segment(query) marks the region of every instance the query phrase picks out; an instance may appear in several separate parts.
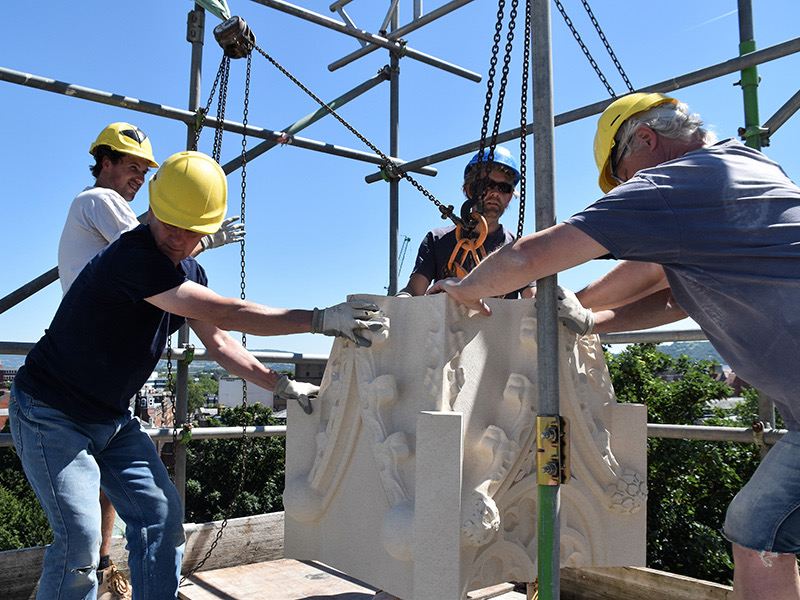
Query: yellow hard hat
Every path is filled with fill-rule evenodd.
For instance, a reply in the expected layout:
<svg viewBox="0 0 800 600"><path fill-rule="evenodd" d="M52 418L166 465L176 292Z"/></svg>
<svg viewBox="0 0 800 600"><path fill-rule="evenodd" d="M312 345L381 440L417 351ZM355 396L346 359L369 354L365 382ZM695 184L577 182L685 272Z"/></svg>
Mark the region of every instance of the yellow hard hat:
<svg viewBox="0 0 800 600"><path fill-rule="evenodd" d="M160 168L149 180L149 202L154 214L162 222L198 233L211 234L217 232L226 215L227 205L227 182L224 172L217 162L205 154L195 151L184 151L173 155L164 161Z"/></svg>
<svg viewBox="0 0 800 600"><path fill-rule="evenodd" d="M675 99L659 93L632 93L617 99L605 109L598 122L597 130L594 141L594 157L599 170L599 185L603 192L607 193L619 183L613 179L610 164L611 156L615 143L615 137L622 124L633 115L663 103L678 103Z"/></svg>
<svg viewBox="0 0 800 600"><path fill-rule="evenodd" d="M132 155L147 161L150 167L158 168L159 164L155 161L150 142L146 134L138 128L128 123L118 122L110 125L101 131L97 138L88 151L93 155L96 147L102 145L106 145L119 152Z"/></svg>

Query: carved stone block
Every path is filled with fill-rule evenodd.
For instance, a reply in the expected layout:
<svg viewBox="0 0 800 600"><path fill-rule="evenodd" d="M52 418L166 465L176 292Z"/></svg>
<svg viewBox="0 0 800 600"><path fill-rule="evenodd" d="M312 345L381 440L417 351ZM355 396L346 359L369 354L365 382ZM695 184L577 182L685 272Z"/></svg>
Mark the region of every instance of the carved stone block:
<svg viewBox="0 0 800 600"><path fill-rule="evenodd" d="M389 331L374 337L371 348L358 348L349 341L336 340L312 414L307 415L293 402L288 413L285 507L285 555L290 558L319 560L405 600L459 600L470 590L508 581L535 581L537 574L536 416L538 403L536 313L533 300L489 300L494 315L487 318L464 308L443 295L412 298L353 296L378 303L391 321ZM579 337L560 326L559 355L560 414L569 420L571 481L561 487L561 557L563 566L641 566L645 564L646 498L646 407L616 403L600 344L595 336Z"/></svg>

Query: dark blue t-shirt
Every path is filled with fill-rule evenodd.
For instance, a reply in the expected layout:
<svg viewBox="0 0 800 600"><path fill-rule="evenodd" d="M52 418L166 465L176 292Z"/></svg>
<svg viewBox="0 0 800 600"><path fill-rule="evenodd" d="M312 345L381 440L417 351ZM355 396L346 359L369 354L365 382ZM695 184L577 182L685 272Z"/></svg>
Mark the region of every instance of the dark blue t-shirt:
<svg viewBox="0 0 800 600"><path fill-rule="evenodd" d="M126 412L131 399L151 374L164 350L168 333L174 333L185 322L185 318L167 313L143 299L174 288L188 280L207 286L207 278L203 269L193 258L184 259L177 267L156 246L148 226L144 225L126 233L91 260L81 272L63 299L48 329L28 355L25 364L16 375L16 384L33 397L81 421L99 422L118 417Z"/></svg>
<svg viewBox="0 0 800 600"><path fill-rule="evenodd" d="M456 235L456 225L436 229L429 232L420 245L413 273L418 273L435 282L455 275L447 272L447 266L452 253L458 242ZM515 236L503 226L497 230L488 234L482 246L487 256L497 249L516 240ZM466 272L470 272L476 266L469 255L463 265ZM520 290L502 296L508 299L518 298Z"/></svg>
<svg viewBox="0 0 800 600"><path fill-rule="evenodd" d="M789 430L800 430L800 310L800 190L777 164L759 152L733 140L725 140L644 170L568 221L608 249L615 258L659 263L663 266L675 298L683 310L699 324L717 350L738 376L774 399Z"/></svg>

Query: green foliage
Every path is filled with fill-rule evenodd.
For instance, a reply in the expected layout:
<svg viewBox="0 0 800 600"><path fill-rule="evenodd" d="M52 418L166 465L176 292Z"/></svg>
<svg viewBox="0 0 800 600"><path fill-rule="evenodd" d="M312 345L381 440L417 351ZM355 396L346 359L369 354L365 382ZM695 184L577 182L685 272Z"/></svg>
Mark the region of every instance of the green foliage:
<svg viewBox="0 0 800 600"><path fill-rule="evenodd" d="M14 448L0 448L0 551L11 550L46 545L52 542L53 536L46 517L25 476L19 459ZM1 432L9 433L8 424Z"/></svg>
<svg viewBox="0 0 800 600"><path fill-rule="evenodd" d="M751 476L760 461L755 445L695 440L653 439L648 440L648 476L647 563L649 567L692 577L729 584L733 575L729 544L719 533L727 507L735 494ZM703 415L716 414L706 424L718 426L742 426L737 414L729 416L721 411L712 411L708 402L728 397L731 392L729 387L711 378L713 363L706 360L693 361L684 356L674 359L658 351L653 343L630 346L618 356L607 355L609 371L619 401L643 403L647 406L649 423L695 424ZM679 374L679 381L667 382L663 376ZM742 406L735 409L747 412L753 407Z"/></svg>
<svg viewBox="0 0 800 600"><path fill-rule="evenodd" d="M190 522L204 522L283 510L282 500L285 466L285 438L273 436L268 438L248 438L246 444L246 470L241 491L231 514L226 514L239 488L242 469L242 439L217 439L191 442L188 447L187 461L186 520ZM272 416L272 410L259 404L246 406L247 424L252 425L280 425ZM239 406L231 409L223 409L217 426L242 426L243 407Z"/></svg>

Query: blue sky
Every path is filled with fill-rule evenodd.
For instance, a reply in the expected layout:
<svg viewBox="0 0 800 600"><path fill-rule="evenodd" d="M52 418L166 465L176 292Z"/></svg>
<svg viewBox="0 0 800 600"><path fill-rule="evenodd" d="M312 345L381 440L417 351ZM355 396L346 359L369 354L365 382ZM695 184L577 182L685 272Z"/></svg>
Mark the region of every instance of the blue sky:
<svg viewBox="0 0 800 600"><path fill-rule="evenodd" d="M349 293L385 294L388 283L388 185L363 181L375 169L368 164L288 146L273 149L247 166L247 299L273 306L297 308L324 307L344 300ZM88 147L105 124L122 120L136 124L150 136L158 161L186 147L186 127L179 122L0 81L0 127L5 147L0 173L4 185L1 297L55 266L61 228L72 198L91 182ZM74 3L32 0L4 5L5 29L0 41L0 67L183 109L187 108L190 46L185 40L189 0L127 2L90 0ZM738 56L736 1L672 2L667 5L617 0L593 3L594 13L634 87L642 87ZM324 100L330 100L364 82L390 61L387 51L379 50L332 73L327 65L360 47L355 39L249 1L229 0L231 11L247 20L259 45ZM479 138L486 87L404 57L400 77L400 156L408 161ZM497 5L477 0L407 36L409 47L487 75ZM556 202L559 221L600 197L591 149L596 117L556 128ZM278 131L318 108L314 102L258 54L252 65L249 124ZM553 6L554 109L559 113L608 98L607 92ZM742 95L735 74L672 93L703 116L721 138L733 136L743 123ZM0 341L37 341L60 302L60 287L56 282L18 306L0 314ZM407 183L400 184L400 237L411 237L400 276L400 287L406 283L421 239L429 229L444 225L432 203ZM341 114L380 149L389 152L389 85L385 83L341 109ZM800 36L800 5L794 0L759 0L754 8L756 47L763 48ZM760 108L763 123L798 90L799 57L793 56L761 65ZM229 246L200 256L214 290L238 298L240 287L239 247ZM800 180L800 117L796 116L779 130L765 152L779 162L795 181ZM439 163L437 177L416 177L439 200L460 207L462 170L469 155ZM626 90L578 0L562 2L615 91ZM249 347L325 354L331 347L330 337L303 335L269 339L248 336ZM299 136L368 152L367 148L339 123L328 117L303 131ZM518 125L522 36L518 27L501 131ZM345 8L359 27L375 33L382 22L390 1L354 0ZM211 31L220 20L209 14L206 21L202 97L204 106L222 54ZM244 59L232 63L226 117L242 121ZM560 275L560 284L577 290L613 266L609 261L598 261ZM241 136L225 133L221 157L225 163L241 152ZM231 174L229 215L240 213L241 176ZM297 0L297 5L334 19L327 1ZM534 232L533 184L530 180L525 233ZM514 201L502 222L516 231L518 205ZM147 193L144 187L132 204L137 215L147 209ZM400 0L401 26L411 19L412 0ZM206 131L199 149L211 153L213 132ZM423 5L428 13L446 2L429 0Z"/></svg>

